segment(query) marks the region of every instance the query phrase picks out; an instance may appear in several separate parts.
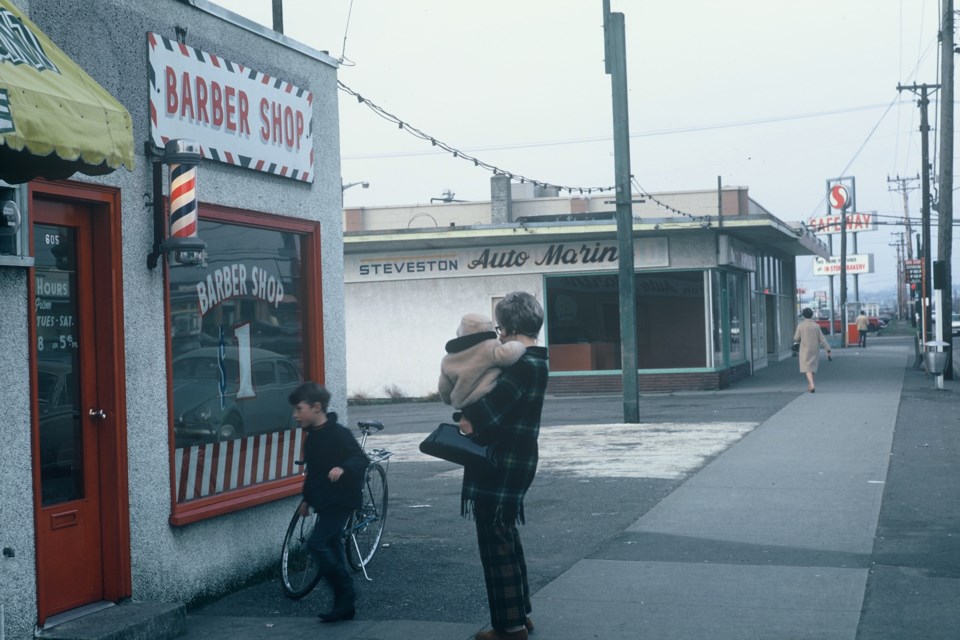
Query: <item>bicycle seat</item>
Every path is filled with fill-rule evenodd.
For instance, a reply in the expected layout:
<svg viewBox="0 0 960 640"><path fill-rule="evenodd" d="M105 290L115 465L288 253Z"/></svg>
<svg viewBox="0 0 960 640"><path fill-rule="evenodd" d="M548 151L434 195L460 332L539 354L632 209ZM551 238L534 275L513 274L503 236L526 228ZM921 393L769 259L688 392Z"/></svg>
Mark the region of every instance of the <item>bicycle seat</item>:
<svg viewBox="0 0 960 640"><path fill-rule="evenodd" d="M382 422L378 420L362 420L358 422L358 428L363 431L367 432L376 431L380 431L384 429L384 426Z"/></svg>

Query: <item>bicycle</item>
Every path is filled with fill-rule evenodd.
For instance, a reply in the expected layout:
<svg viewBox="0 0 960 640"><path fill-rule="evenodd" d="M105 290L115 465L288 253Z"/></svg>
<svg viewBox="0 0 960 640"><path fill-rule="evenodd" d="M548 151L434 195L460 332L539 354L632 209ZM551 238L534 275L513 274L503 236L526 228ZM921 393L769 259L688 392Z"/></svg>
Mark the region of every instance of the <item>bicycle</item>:
<svg viewBox="0 0 960 640"><path fill-rule="evenodd" d="M362 435L360 446L370 459L363 481L363 505L351 514L342 533L344 547L349 565L356 571L362 571L365 579L371 581L366 568L380 547L388 507L388 490L386 469L383 463L388 467L392 452L382 449L366 450L367 437L372 433L382 431L384 426L381 421L363 420L358 422L358 428ZM313 561L307 545L316 521L316 513L301 517L298 506L289 524L283 543L281 557L281 586L285 595L293 599L301 598L310 592L318 583L321 577L318 566ZM304 460L297 460L296 464L304 465Z"/></svg>

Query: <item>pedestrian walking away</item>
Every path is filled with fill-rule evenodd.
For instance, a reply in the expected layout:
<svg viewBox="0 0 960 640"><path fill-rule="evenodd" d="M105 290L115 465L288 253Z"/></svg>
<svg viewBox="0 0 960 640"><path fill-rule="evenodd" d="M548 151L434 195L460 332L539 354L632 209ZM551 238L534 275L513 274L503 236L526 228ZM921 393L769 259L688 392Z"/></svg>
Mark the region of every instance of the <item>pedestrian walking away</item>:
<svg viewBox="0 0 960 640"><path fill-rule="evenodd" d="M318 613L322 621L329 623L354 619L356 598L352 576L347 568L342 534L347 521L353 511L361 507L363 477L369 461L350 430L338 423L336 413L327 411L331 395L326 388L315 382L305 382L289 395L295 421L308 432L303 447L307 467L299 513L305 517L312 508L317 515L315 528L308 542L312 558L319 566L319 574L326 579L333 591L334 603L330 611Z"/></svg>
<svg viewBox="0 0 960 640"><path fill-rule="evenodd" d="M477 633L474 640L526 640L533 627L527 571L518 525L525 524L523 499L534 478L538 462L538 439L541 415L548 375L547 349L536 344L543 322L543 308L530 293L514 292L505 296L496 306L495 313L501 342L518 341L527 348L516 364L504 368L492 391L463 408L460 429L481 444L493 444L498 464L494 470L465 465L461 497L461 515L474 518L486 587L492 629Z"/></svg>
<svg viewBox="0 0 960 640"><path fill-rule="evenodd" d="M832 351L819 326L813 319L813 310L805 307L802 312L803 320L798 324L794 336L794 342L799 342L798 360L800 373L805 374L808 382L808 392L815 393L815 376L818 368L821 345L827 353L828 359L832 359Z"/></svg>
<svg viewBox="0 0 960 640"><path fill-rule="evenodd" d="M856 326L858 333L858 343L860 348L865 348L867 335L870 326L869 321L864 311L861 311L856 321Z"/></svg>

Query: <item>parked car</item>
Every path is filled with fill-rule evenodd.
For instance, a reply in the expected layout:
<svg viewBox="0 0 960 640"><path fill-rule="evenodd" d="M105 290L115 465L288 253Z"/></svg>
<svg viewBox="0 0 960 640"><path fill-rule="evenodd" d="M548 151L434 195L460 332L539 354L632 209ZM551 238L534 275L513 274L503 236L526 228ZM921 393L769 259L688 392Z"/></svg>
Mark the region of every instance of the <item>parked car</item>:
<svg viewBox="0 0 960 640"><path fill-rule="evenodd" d="M302 383L302 376L293 362L281 354L258 348L250 349L250 369L248 379L242 381L238 347L227 347L224 352L223 365L224 386L221 393L221 370L217 347L203 347L174 358L173 367L174 430L178 446L197 442L226 441L250 435L288 429L293 426L292 410L288 403L289 393Z"/></svg>
<svg viewBox="0 0 960 640"><path fill-rule="evenodd" d="M820 326L822 333L826 334L830 334L830 322L829 318L819 318L814 321ZM838 318L834 318L834 333L838 333L838 334L842 332L842 321Z"/></svg>
<svg viewBox="0 0 960 640"><path fill-rule="evenodd" d="M953 336L960 336L960 313L953 313L951 317L951 331Z"/></svg>

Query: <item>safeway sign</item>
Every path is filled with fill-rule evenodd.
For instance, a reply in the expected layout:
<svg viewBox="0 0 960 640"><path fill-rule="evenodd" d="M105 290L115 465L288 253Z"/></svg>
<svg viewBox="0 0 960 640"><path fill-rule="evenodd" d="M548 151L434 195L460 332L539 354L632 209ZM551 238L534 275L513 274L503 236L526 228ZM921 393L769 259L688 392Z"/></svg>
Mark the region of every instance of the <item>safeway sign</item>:
<svg viewBox="0 0 960 640"><path fill-rule="evenodd" d="M877 215L875 211L869 212L859 212L846 214L846 228L848 233L855 232L872 231L877 230L878 226L877 221ZM816 233L827 234L835 234L841 232L841 222L842 218L840 214L812 218L807 222L807 226Z"/></svg>
<svg viewBox="0 0 960 640"><path fill-rule="evenodd" d="M874 258L873 254L855 254L847 256L847 266L846 270L848 274L865 274L874 272ZM814 275L839 275L841 270L841 264L839 256L834 256L828 261L818 257L814 258Z"/></svg>

